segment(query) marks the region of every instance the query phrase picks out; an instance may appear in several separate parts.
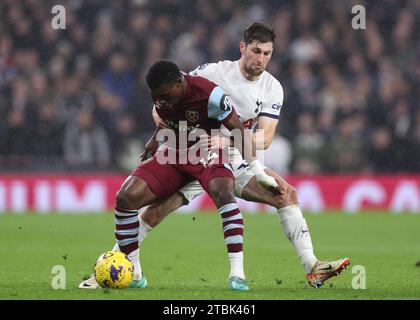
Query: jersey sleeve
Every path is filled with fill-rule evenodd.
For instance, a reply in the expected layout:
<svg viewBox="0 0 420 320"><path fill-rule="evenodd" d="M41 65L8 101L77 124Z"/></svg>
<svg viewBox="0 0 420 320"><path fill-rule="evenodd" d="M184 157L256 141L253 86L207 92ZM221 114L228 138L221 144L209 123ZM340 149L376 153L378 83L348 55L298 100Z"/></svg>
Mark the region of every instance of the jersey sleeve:
<svg viewBox="0 0 420 320"><path fill-rule="evenodd" d="M272 86L271 86L267 101L263 104L262 108L258 116L263 116L275 119L278 119L279 117L283 102L283 89L280 83L276 80L275 79Z"/></svg>
<svg viewBox="0 0 420 320"><path fill-rule="evenodd" d="M233 112L233 108L228 98L223 90L219 86L215 86L210 94L208 102L208 117L216 119L221 122L229 117L232 112Z"/></svg>
<svg viewBox="0 0 420 320"><path fill-rule="evenodd" d="M215 63L207 63L199 66L195 69L189 73L189 75L194 76L198 76L203 77L209 80L214 82L217 74L217 64Z"/></svg>

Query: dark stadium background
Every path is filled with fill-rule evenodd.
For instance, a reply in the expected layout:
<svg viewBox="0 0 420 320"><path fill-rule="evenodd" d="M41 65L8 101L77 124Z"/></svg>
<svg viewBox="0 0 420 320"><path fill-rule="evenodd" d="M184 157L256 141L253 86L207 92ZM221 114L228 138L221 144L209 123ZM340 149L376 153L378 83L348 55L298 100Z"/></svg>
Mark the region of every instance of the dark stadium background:
<svg viewBox="0 0 420 320"><path fill-rule="evenodd" d="M396 299L419 299L420 276L419 227L420 199L420 4L419 0L325 0L128 0L124 1L96 0L0 0L0 254L3 258L0 273L0 299ZM156 59L172 59L187 72L204 63L240 57L238 45L243 29L257 21L270 23L277 34L273 56L268 69L282 84L285 96L277 134L269 150L265 151L265 164L278 172L296 187L300 205L306 216L317 255L326 259L349 256L352 262L351 269L318 291L308 286L292 247L282 232L277 218L269 206L239 201L245 224L246 276L252 288L245 296L228 290L226 284L226 255L219 219L209 197L201 196L184 209L190 215L174 214L153 231L142 247L142 264L150 284L148 290L89 291L77 289L81 280L89 276L97 255L112 248L113 241L115 193L129 172L138 165L143 148L154 129L151 113L151 101L144 82L144 72ZM50 25L55 14L50 11L56 5L63 5L66 11L66 29L54 30ZM66 290L55 290L52 285L55 274L50 271L57 265L66 269ZM363 5L366 12L366 29L353 30L354 5ZM355 289L356 265L366 271L366 290Z"/></svg>
<svg viewBox="0 0 420 320"><path fill-rule="evenodd" d="M154 128L150 113L151 103L143 79L145 70L154 60L168 57L188 72L203 63L240 58L238 44L244 28L254 21L264 21L272 24L277 34L274 54L268 69L283 85L285 96L280 122L278 139L285 139L291 159L283 168L292 173L395 172L416 172L420 171L419 46L419 1L390 0L380 1L281 1L183 0L81 1L1 0L0 5L0 163L2 170L34 171L57 170L73 171L96 170L105 171L128 170L123 157L133 148L140 149ZM351 6L360 3L366 7L367 30L352 30L351 25ZM53 30L51 7L62 3L66 9L66 30ZM86 147L95 150L82 151L76 142L86 129L80 127L84 120L93 142ZM81 152L92 153L81 162L78 156Z"/></svg>
<svg viewBox="0 0 420 320"><path fill-rule="evenodd" d="M409 199L420 195L419 185L420 157L420 79L419 2L414 0L356 1L283 1L183 0L80 1L2 0L0 4L0 169L3 177L0 181L0 211L49 210L66 208L56 204L36 205L45 194L57 192L57 174L64 175L75 190L85 188L95 177L101 180L105 173L118 173L122 177L111 186L104 180L106 203L112 202L114 190L128 173L137 166L144 145L155 128L151 115L151 101L144 82L145 69L154 61L161 58L172 59L188 72L203 63L240 58L238 46L243 30L255 20L272 24L277 35L273 57L268 69L282 84L285 96L277 134L269 150L265 152L265 164L288 178L305 177L304 181L314 182L323 196L332 197L322 180L325 175L345 175L349 180L332 185L337 197L320 208L350 208L343 204L346 192L366 176L376 188L367 199L357 198L361 208L420 211L420 202ZM55 30L50 26L53 18L52 6L62 4L66 10L66 29ZM353 30L352 25L352 6L363 5L366 11L366 29ZM80 183L71 179L81 173L94 174ZM39 191L38 180L49 182L48 191ZM96 209L85 205L74 205L73 210ZM317 204L305 206L316 211ZM311 198L308 190L301 198ZM378 175L387 175L385 180L377 179ZM297 179L298 190L304 190Z"/></svg>

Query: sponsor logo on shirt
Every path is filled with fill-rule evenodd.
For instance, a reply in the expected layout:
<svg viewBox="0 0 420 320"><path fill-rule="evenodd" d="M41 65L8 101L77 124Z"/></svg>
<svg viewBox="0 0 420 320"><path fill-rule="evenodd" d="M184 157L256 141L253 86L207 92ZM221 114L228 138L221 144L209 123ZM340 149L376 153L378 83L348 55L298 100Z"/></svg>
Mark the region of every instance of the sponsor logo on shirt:
<svg viewBox="0 0 420 320"><path fill-rule="evenodd" d="M272 109L279 111L281 111L282 105L281 106L278 102L278 104L274 104L272 105Z"/></svg>

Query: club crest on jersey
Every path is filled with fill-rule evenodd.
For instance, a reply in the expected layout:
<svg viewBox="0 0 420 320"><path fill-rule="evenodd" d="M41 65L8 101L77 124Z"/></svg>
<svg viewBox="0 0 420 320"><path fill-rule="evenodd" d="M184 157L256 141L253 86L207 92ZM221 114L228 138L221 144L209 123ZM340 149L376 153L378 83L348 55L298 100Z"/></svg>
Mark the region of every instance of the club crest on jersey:
<svg viewBox="0 0 420 320"><path fill-rule="evenodd" d="M193 123L197 122L199 118L199 114L198 111L185 111L186 120L191 123Z"/></svg>
<svg viewBox="0 0 420 320"><path fill-rule="evenodd" d="M256 108L254 112L257 113L259 113L260 109L261 111L262 104L263 102L259 99L257 99L256 104L257 107Z"/></svg>

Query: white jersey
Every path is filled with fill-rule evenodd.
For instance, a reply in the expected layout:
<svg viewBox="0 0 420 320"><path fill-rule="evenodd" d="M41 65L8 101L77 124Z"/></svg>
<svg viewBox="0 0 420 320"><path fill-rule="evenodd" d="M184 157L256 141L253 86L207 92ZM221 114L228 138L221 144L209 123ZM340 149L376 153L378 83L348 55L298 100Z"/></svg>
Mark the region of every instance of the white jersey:
<svg viewBox="0 0 420 320"><path fill-rule="evenodd" d="M190 73L190 75L203 77L213 82L222 88L229 97L231 103L235 109L245 127L252 128L258 123L258 118L263 116L278 119L283 103L283 90L281 84L269 73L264 71L257 81L249 81L240 73L239 61L230 61L226 60L215 63L206 64L200 66ZM246 162L236 148L230 148L230 160L233 170L235 178L235 194L240 197L243 189L254 175ZM181 188L181 192L189 202L203 192L199 183L195 181ZM261 159L259 155L261 150L257 150L257 156ZM226 128L223 133L230 134Z"/></svg>
<svg viewBox="0 0 420 320"><path fill-rule="evenodd" d="M254 81L247 80L240 72L239 61L231 61L225 60L217 63L203 64L190 73L190 75L203 77L213 82L222 88L229 97L229 99L239 116L241 121L245 127L252 128L258 123L258 117L263 116L278 119L283 103L283 90L281 84L271 74L266 71L262 73L258 80Z"/></svg>

